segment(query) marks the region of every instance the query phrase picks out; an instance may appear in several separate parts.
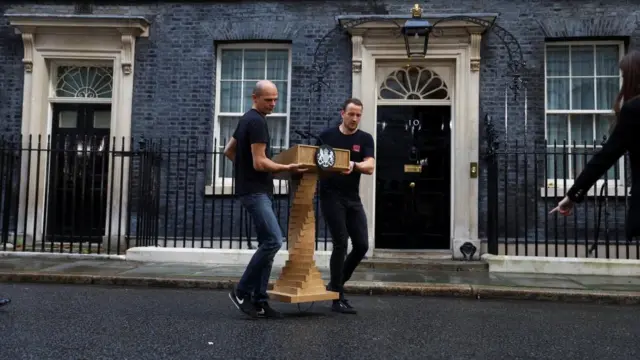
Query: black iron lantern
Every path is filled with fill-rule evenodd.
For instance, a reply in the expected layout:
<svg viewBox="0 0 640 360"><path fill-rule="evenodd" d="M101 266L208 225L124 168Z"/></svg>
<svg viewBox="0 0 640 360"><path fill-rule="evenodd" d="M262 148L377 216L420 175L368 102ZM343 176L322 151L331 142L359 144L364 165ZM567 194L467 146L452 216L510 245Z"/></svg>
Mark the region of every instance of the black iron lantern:
<svg viewBox="0 0 640 360"><path fill-rule="evenodd" d="M422 19L422 10L417 3L415 4L412 10L412 18L406 21L401 31L404 37L407 54L408 58L419 57L424 57L427 51L429 36L432 29L431 23L425 19ZM424 43L411 43L413 38L417 40L424 37Z"/></svg>

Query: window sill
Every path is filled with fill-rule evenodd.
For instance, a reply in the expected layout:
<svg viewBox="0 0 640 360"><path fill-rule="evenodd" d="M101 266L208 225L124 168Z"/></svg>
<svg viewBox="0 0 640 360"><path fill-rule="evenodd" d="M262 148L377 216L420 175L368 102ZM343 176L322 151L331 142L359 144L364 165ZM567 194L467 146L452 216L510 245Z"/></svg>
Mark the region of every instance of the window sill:
<svg viewBox="0 0 640 360"><path fill-rule="evenodd" d="M235 195L235 189L234 185L218 183L213 185L205 185L205 196L231 196ZM288 181L274 180L274 195L288 195Z"/></svg>
<svg viewBox="0 0 640 360"><path fill-rule="evenodd" d="M630 187L609 185L603 190L602 195L608 197L624 197L630 195ZM540 190L540 196L544 198L553 198L555 197L560 198L564 197L569 188L557 187L541 187ZM600 196L602 184L598 184L594 186L587 192L586 197Z"/></svg>

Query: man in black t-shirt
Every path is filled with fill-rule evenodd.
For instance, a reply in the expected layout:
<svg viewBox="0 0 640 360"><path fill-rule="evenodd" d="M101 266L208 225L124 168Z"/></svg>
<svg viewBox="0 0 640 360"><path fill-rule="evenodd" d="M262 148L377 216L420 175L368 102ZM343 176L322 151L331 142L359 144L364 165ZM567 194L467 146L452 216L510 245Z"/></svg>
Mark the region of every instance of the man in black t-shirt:
<svg viewBox="0 0 640 360"><path fill-rule="evenodd" d="M265 80L257 82L252 94L253 107L241 117L233 135L224 151L225 156L233 161L235 177L235 193L242 205L248 212L255 224L259 246L250 261L242 277L229 296L238 309L252 317L260 317L281 318L281 314L269 306L268 302L267 288L274 257L282 246L283 234L272 206L273 184L273 173L284 171L301 172L299 164L284 165L273 162L269 157L270 138L267 123L266 115L272 113L279 95L277 89L272 82Z"/></svg>
<svg viewBox="0 0 640 360"><path fill-rule="evenodd" d="M355 314L356 312L346 299L344 295L343 284L349 280L353 272L368 251L368 232L366 215L359 194L360 177L362 173L369 175L373 174L375 165L374 156L374 144L373 137L368 133L358 129L361 118L363 105L360 100L352 98L345 101L341 109L342 124L329 128L322 132L318 144L323 143L335 148L340 148L350 150L350 169L342 173L322 173L320 177L320 197L322 214L327 224L332 237L333 249L330 261L330 267L331 279L327 289L340 293L340 299L333 302L332 310L337 312ZM352 250L346 258L347 244L349 236L352 242Z"/></svg>

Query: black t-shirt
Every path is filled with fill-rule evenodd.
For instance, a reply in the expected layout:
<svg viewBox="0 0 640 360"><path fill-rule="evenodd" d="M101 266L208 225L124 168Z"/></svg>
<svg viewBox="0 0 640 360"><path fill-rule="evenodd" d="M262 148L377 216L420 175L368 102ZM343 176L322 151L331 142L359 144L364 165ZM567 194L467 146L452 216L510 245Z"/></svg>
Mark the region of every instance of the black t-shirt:
<svg viewBox="0 0 640 360"><path fill-rule="evenodd" d="M235 181L235 194L240 195L255 193L262 193L273 194L273 175L268 172L263 172L255 170L253 164L253 156L251 150L251 144L262 143L266 143L266 156L270 159L270 138L268 128L265 117L255 109L251 109L244 114L240 119L233 135L237 142L235 159L234 163Z"/></svg>
<svg viewBox="0 0 640 360"><path fill-rule="evenodd" d="M338 125L325 130L319 136L323 143L335 148L345 149L350 151L350 160L356 162L361 162L368 157L374 157L374 144L373 137L365 131L359 130L350 135L345 135L340 130ZM361 173L354 169L349 175L344 175L339 172L327 172L321 173L320 180L320 191L350 197L358 197Z"/></svg>

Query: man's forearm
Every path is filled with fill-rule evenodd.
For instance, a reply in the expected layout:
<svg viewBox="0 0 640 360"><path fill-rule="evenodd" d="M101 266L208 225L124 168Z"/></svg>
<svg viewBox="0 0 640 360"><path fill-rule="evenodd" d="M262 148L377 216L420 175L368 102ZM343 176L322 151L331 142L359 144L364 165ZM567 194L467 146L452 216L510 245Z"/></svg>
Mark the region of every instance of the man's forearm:
<svg viewBox="0 0 640 360"><path fill-rule="evenodd" d="M273 161L267 158L263 158L260 162L255 164L254 167L257 171L276 173L282 172L288 170L288 166L286 165L280 164Z"/></svg>
<svg viewBox="0 0 640 360"><path fill-rule="evenodd" d="M366 161L362 162L358 162L354 163L354 169L359 172L370 175L372 174L374 169L374 165L373 161Z"/></svg>
<svg viewBox="0 0 640 360"><path fill-rule="evenodd" d="M224 155L231 161L233 162L235 161L236 151L236 146L237 142L236 142L235 138L232 137L226 145L223 151Z"/></svg>
<svg viewBox="0 0 640 360"><path fill-rule="evenodd" d="M235 151L225 151L224 153L225 157L229 159L230 161L234 162L235 160L235 155L236 155Z"/></svg>

